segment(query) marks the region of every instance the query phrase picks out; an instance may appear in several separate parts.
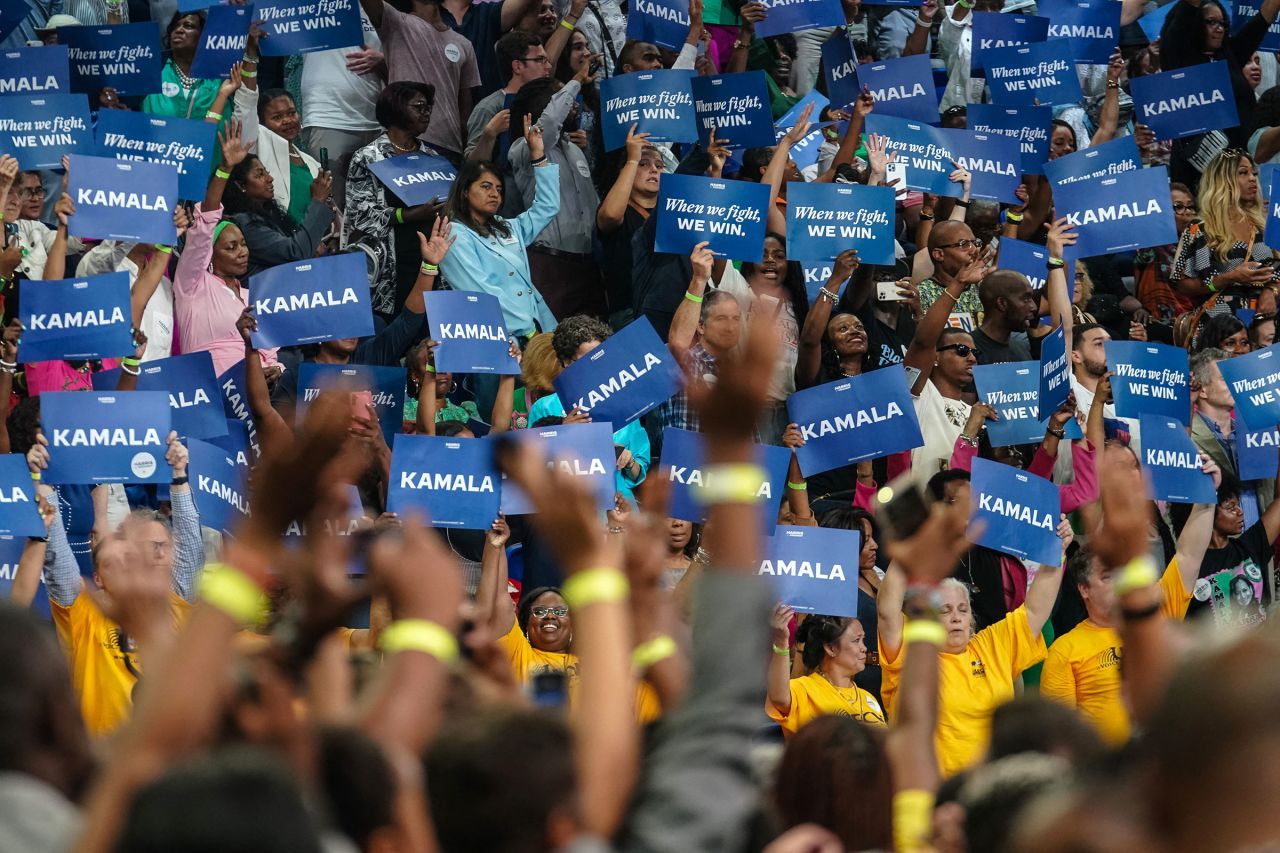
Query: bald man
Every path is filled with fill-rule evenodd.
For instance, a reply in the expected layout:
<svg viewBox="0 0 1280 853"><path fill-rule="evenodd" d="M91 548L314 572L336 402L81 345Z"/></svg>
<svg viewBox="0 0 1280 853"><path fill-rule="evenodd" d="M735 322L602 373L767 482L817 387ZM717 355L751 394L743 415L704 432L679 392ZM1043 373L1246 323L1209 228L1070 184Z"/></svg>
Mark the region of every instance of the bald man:
<svg viewBox="0 0 1280 853"><path fill-rule="evenodd" d="M979 351L978 364L991 364L1031 360L1031 354L1026 333L1037 322L1038 302L1027 278L1020 273L1010 270L994 270L979 283L978 292L983 311L982 323L972 334Z"/></svg>
<svg viewBox="0 0 1280 853"><path fill-rule="evenodd" d="M948 220L936 223L930 233L927 246L929 256L934 268L934 274L920 283L919 292L922 309L925 313L937 298L952 299L943 295L947 283L953 280L958 272L978 256L983 249L968 225L963 222ZM950 310L953 315L959 314L968 332L974 330L981 321L982 307L976 285L965 289Z"/></svg>

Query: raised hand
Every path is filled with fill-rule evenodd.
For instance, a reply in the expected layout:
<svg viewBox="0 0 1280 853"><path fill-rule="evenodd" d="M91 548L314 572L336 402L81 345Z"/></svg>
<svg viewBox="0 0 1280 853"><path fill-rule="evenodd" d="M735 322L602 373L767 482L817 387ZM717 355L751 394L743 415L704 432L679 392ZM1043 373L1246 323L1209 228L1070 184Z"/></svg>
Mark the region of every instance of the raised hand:
<svg viewBox="0 0 1280 853"><path fill-rule="evenodd" d="M418 237L420 245L422 260L426 263L438 266L448 253L457 237L451 233L451 223L448 217L441 215L436 218L430 237L419 232Z"/></svg>
<svg viewBox="0 0 1280 853"><path fill-rule="evenodd" d="M693 278L706 282L711 278L715 257L713 252L708 247L710 242L704 241L697 244L692 251L690 257L693 270Z"/></svg>
<svg viewBox="0 0 1280 853"><path fill-rule="evenodd" d="M55 204L55 212L58 222L61 227L67 227L69 222L69 217L75 215L75 204L70 194L63 192Z"/></svg>
<svg viewBox="0 0 1280 853"><path fill-rule="evenodd" d="M537 123L533 122L531 116L525 115L523 134L529 149L531 160L535 161L543 159L544 154L544 142L542 129Z"/></svg>
<svg viewBox="0 0 1280 853"><path fill-rule="evenodd" d="M245 160L249 154L254 144L253 142L245 143L242 136L243 129L241 123L233 119L227 121L224 130L218 131L218 138L222 153L222 161L229 170Z"/></svg>
<svg viewBox="0 0 1280 853"><path fill-rule="evenodd" d="M1078 237L1074 230L1074 226L1070 224L1066 217L1062 217L1053 221L1047 232L1046 247L1051 257L1062 258L1065 247L1076 244Z"/></svg>
<svg viewBox="0 0 1280 853"><path fill-rule="evenodd" d="M863 89L853 104L854 115L864 118L874 110L875 99L868 85L864 85Z"/></svg>
<svg viewBox="0 0 1280 853"><path fill-rule="evenodd" d="M962 184L964 197L966 198L970 195L972 177L970 171L960 166L956 161L951 160L954 170L948 175L948 180L952 182L957 182Z"/></svg>
<svg viewBox="0 0 1280 853"><path fill-rule="evenodd" d="M797 144L807 136L810 128L810 116L813 110L813 104L811 101L805 108L797 119L795 123L786 133L780 143L785 145L791 147Z"/></svg>

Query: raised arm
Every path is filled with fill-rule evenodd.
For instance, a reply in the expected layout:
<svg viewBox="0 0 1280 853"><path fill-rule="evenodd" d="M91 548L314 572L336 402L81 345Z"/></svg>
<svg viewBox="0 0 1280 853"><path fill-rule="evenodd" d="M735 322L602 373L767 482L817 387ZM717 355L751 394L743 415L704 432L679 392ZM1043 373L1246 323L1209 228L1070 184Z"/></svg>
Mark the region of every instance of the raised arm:
<svg viewBox="0 0 1280 853"><path fill-rule="evenodd" d="M171 516L173 540L173 556L172 583L174 591L186 601L193 602L196 598L198 583L205 561L200 519L189 482L177 482L188 478L189 451L178 439L177 432L170 432L165 460L172 466L174 483L170 487Z"/></svg>
<svg viewBox="0 0 1280 853"><path fill-rule="evenodd" d="M917 395L923 388L931 372L937 357L936 346L953 308L961 294L970 285L980 282L989 268L990 258L984 254L975 259L957 273L956 277L945 285L944 294L934 301L917 327L904 359L905 365L918 369L921 373L911 389Z"/></svg>
<svg viewBox="0 0 1280 853"><path fill-rule="evenodd" d="M767 695L770 703L783 718L789 716L792 704L790 687L791 671L790 636L790 623L795 614L793 608L780 602L774 609L771 620L772 640L772 652L769 663L767 681Z"/></svg>
<svg viewBox="0 0 1280 853"><path fill-rule="evenodd" d="M587 6L586 0L572 0L570 6L561 23L556 26L554 32L546 41L545 48L550 68L556 68L560 55L568 44L573 30L577 25L580 18Z"/></svg>
<svg viewBox="0 0 1280 853"><path fill-rule="evenodd" d="M64 191L55 205L55 212L58 222L54 239L47 251L47 260L42 276L43 280L60 280L65 278L68 234L68 217L74 214L75 208L72 197Z"/></svg>
<svg viewBox="0 0 1280 853"><path fill-rule="evenodd" d="M490 434L509 431L514 410L515 375L509 374L500 377L490 418ZM518 344L515 340L509 340L509 354L519 364L522 359L522 354Z"/></svg>
<svg viewBox="0 0 1280 853"><path fill-rule="evenodd" d="M737 37L734 42L732 51L724 73L739 73L747 70L750 48L754 35L755 24L765 19L767 13L763 4L760 0L752 0L741 7L740 14L741 18Z"/></svg>
<svg viewBox="0 0 1280 853"><path fill-rule="evenodd" d="M937 0L926 0L917 11L917 21L915 27L908 36L901 55L905 57L925 53L928 49L929 38L933 21L938 9Z"/></svg>
<svg viewBox="0 0 1280 853"><path fill-rule="evenodd" d="M1032 634L1039 634L1050 616L1058 594L1062 579L1063 571L1062 565L1054 566L1041 564L1038 569L1035 577L1026 594L1025 604L1028 624ZM1070 521L1064 517L1059 521L1057 532L1062 541L1063 562L1065 562L1065 552L1073 537Z"/></svg>
<svg viewBox="0 0 1280 853"><path fill-rule="evenodd" d="M271 404L270 393L258 351L252 346L250 334L257 328L256 319L247 307L242 313L236 325L245 343L245 392L259 437L259 445L264 457L269 453L286 451L294 442L294 432Z"/></svg>
<svg viewBox="0 0 1280 853"><path fill-rule="evenodd" d="M1090 145L1095 146L1115 138L1118 128L1120 92L1120 77L1124 73L1126 66L1118 48L1111 57L1107 68L1106 87L1097 131L1092 135Z"/></svg>
<svg viewBox="0 0 1280 853"><path fill-rule="evenodd" d="M700 321L701 311L709 281L712 274L714 255L708 247L709 243L705 241L696 245L690 255L692 274L686 293L674 315L668 336L668 347L679 363L684 364L683 359L691 347Z"/></svg>
<svg viewBox="0 0 1280 853"><path fill-rule="evenodd" d="M221 150L221 164L215 171L209 182L204 199L201 206L203 211L209 212L221 207L223 194L232 169L246 158L252 146L252 142L245 142L242 136L242 126L237 122L233 120L227 122L224 131L218 131L217 135Z"/></svg>
<svg viewBox="0 0 1280 853"><path fill-rule="evenodd" d="M477 626L488 626L490 635L495 638L503 637L510 631L516 620L515 606L508 591L508 567L506 547L510 534L510 529L504 517L500 514L487 532L482 552L481 574L476 593L474 621Z"/></svg>
<svg viewBox="0 0 1280 853"><path fill-rule="evenodd" d="M628 130L625 146L626 150L626 159L614 183L601 203L596 216L596 225L601 234L609 234L615 231L622 225L641 158L649 133L635 133L637 126L634 122Z"/></svg>
<svg viewBox="0 0 1280 853"><path fill-rule="evenodd" d="M1065 264L1053 264L1054 259L1061 262L1066 247L1076 244L1078 236L1064 216L1054 221L1047 235L1046 248L1050 256L1050 264L1046 281L1046 289L1052 324L1055 328L1059 325L1063 325L1067 353L1072 350L1072 334L1073 316L1065 268Z"/></svg>
<svg viewBox="0 0 1280 853"><path fill-rule="evenodd" d="M131 315L134 328L140 328L147 305L160 286L172 256L172 247L155 245L134 282L131 291ZM185 207L177 206L174 213L175 231L180 240L191 224Z"/></svg>
<svg viewBox="0 0 1280 853"><path fill-rule="evenodd" d="M793 127L789 129L775 147L770 161L760 181L770 187L770 195L767 210L767 227L769 231L780 234L786 234L786 219L784 214L778 210L776 202L779 195L790 157L791 148L808 134L810 127L809 119L814 105L810 102L797 119Z"/></svg>
<svg viewBox="0 0 1280 853"><path fill-rule="evenodd" d="M794 373L797 388L806 388L814 384L820 372L822 341L835 304L839 298L840 287L851 277L859 265L856 249L846 249L834 261L831 275L807 315L800 334L797 361Z"/></svg>

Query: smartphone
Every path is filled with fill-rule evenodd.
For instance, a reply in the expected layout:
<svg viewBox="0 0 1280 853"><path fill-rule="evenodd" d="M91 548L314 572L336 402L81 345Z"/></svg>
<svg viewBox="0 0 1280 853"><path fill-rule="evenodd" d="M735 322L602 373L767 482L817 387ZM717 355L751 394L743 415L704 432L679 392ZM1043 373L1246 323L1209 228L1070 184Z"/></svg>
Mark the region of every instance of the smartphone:
<svg viewBox="0 0 1280 853"><path fill-rule="evenodd" d="M878 491L872 504L879 532L890 541L908 538L918 531L928 517L933 500L928 493L910 473L896 479Z"/></svg>
<svg viewBox="0 0 1280 853"><path fill-rule="evenodd" d="M564 672L557 670L550 670L536 673L531 680L530 687L534 704L542 708L563 708L567 701L567 680Z"/></svg>
<svg viewBox="0 0 1280 853"><path fill-rule="evenodd" d="M329 154L326 146L319 149L319 160L321 171L329 171Z"/></svg>
<svg viewBox="0 0 1280 853"><path fill-rule="evenodd" d="M357 420L366 422L370 417L368 407L372 405L372 392L367 390L363 391L350 392L353 426Z"/></svg>
<svg viewBox="0 0 1280 853"><path fill-rule="evenodd" d="M899 283L895 280L888 280L876 282L876 296L877 300L882 302L891 301L902 301L903 298L899 291Z"/></svg>
<svg viewBox="0 0 1280 853"><path fill-rule="evenodd" d="M601 60L597 59L591 62L589 68L589 75L595 76L599 74L603 68L603 64Z"/></svg>
<svg viewBox="0 0 1280 853"><path fill-rule="evenodd" d="M900 161L889 162L886 168L886 181L892 181L896 179L898 182L894 187L896 200L903 200L909 191L906 185L907 174L906 173L906 164Z"/></svg>

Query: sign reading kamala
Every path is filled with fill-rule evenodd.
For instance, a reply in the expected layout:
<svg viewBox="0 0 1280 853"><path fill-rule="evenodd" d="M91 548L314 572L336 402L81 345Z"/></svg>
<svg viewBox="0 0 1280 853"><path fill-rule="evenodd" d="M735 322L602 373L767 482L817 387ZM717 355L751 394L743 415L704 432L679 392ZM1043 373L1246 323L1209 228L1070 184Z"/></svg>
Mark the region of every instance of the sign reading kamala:
<svg viewBox="0 0 1280 853"><path fill-rule="evenodd" d="M368 390L386 441L390 444L402 430L405 396L406 370L398 366L374 366L354 364L317 364L310 361L299 365L298 391L296 400L295 425L301 426L311 403L324 391L340 388L350 392Z"/></svg>
<svg viewBox="0 0 1280 853"><path fill-rule="evenodd" d="M857 74L859 64L850 40L841 30L837 30L821 47L821 62L829 96L834 103L843 106L848 106L856 100L862 90Z"/></svg>
<svg viewBox="0 0 1280 853"><path fill-rule="evenodd" d="M855 184L815 183L793 182L787 186L787 232L790 237L788 247L790 256L804 260L831 260L848 248L858 250L860 263L891 266L894 262L893 214L895 202L893 189L889 187L871 187Z"/></svg>
<svg viewBox="0 0 1280 853"><path fill-rule="evenodd" d="M1134 78L1130 82L1135 111L1135 120L1151 127L1158 139L1173 139L1236 126L1239 120L1232 92L1230 75L1225 62L1218 61L1188 66L1180 69Z"/></svg>
<svg viewBox="0 0 1280 853"><path fill-rule="evenodd" d="M69 219L69 232L72 236L172 245L176 240L173 212L178 196L178 175L175 167L163 164L142 162L124 162L109 158L71 154L68 173L69 189L77 210Z"/></svg>
<svg viewBox="0 0 1280 853"><path fill-rule="evenodd" d="M492 444L486 440L398 434L394 441L388 497L388 510L402 516L413 511L425 513L430 524L437 527L488 529L498 515L500 475L494 465Z"/></svg>
<svg viewBox="0 0 1280 853"><path fill-rule="evenodd" d="M1051 0L1039 6L1039 11L1050 19L1048 39L1062 40L1070 45L1076 62L1084 64L1106 64L1118 44L1122 3L1110 0Z"/></svg>
<svg viewBox="0 0 1280 853"><path fill-rule="evenodd" d="M165 459L171 416L167 397L164 393L144 391L120 392L73 391L41 393L41 427L49 445L50 462L43 480L55 484L91 484L117 482L169 483L173 471Z"/></svg>
<svg viewBox="0 0 1280 853"><path fill-rule="evenodd" d="M190 439L187 443L189 454L189 475L193 496L202 526L225 532L232 531L249 516L247 484L249 465L246 455L229 453L222 448L200 440Z"/></svg>
<svg viewBox="0 0 1280 853"><path fill-rule="evenodd" d="M23 325L17 358L24 363L71 359L98 359L131 355L135 349L132 337L129 278L127 273L121 272L83 278L49 281L21 281L19 315Z"/></svg>
<svg viewBox="0 0 1280 853"><path fill-rule="evenodd" d="M790 420L799 426L806 443L795 451L803 473L808 476L867 459L872 459L921 446L923 442L905 371L894 366L796 392L786 401Z"/></svg>
<svg viewBox="0 0 1280 853"><path fill-rule="evenodd" d="M20 454L2 454L0 458L0 535L15 536L45 537L47 532L38 510L34 484L24 456Z"/></svg>
<svg viewBox="0 0 1280 853"><path fill-rule="evenodd" d="M26 170L61 168L62 156L76 152L87 152L93 147L87 97L82 94L50 94L37 96L17 95L0 97L0 151L17 157L19 168Z"/></svg>
<svg viewBox="0 0 1280 853"><path fill-rule="evenodd" d="M612 429L609 423L593 423L513 430L509 434L514 440L539 443L548 467L582 480L584 486L596 496L598 507L603 510L612 509L615 502L616 486L615 482L616 458ZM500 509L506 515L532 514L535 509L525 492L510 479L502 479Z"/></svg>
<svg viewBox="0 0 1280 853"><path fill-rule="evenodd" d="M673 50L679 50L686 41L690 24L688 13L689 4L680 0L633 0L627 19L627 40L651 43Z"/></svg>
<svg viewBox="0 0 1280 853"><path fill-rule="evenodd" d="M1056 531L1061 505L1058 487L1048 480L1013 467L982 458L974 458L972 468L971 484L974 509L971 521L983 523L983 530L976 543L982 546L1047 566L1060 566L1062 559L1062 543Z"/></svg>
<svg viewBox="0 0 1280 853"><path fill-rule="evenodd" d="M137 381L137 390L166 392L172 413L172 427L180 436L199 438L216 438L226 434L227 426L211 355L207 352L197 352L142 363ZM117 388L120 372L120 368L93 374L94 390L109 391Z"/></svg>
<svg viewBox="0 0 1280 853"><path fill-rule="evenodd" d="M756 36L764 38L817 28L842 26L846 23L840 0L764 0L766 18L755 26Z"/></svg>
<svg viewBox="0 0 1280 853"><path fill-rule="evenodd" d="M75 92L95 94L104 87L114 87L120 95L145 95L161 91L161 37L159 25L153 22L104 26L62 27L58 29L58 42L67 47L70 64L70 89Z"/></svg>
<svg viewBox="0 0 1280 853"><path fill-rule="evenodd" d="M1044 163L1044 173L1055 187L1081 181L1091 181L1141 169L1139 152L1132 136L1125 136Z"/></svg>
<svg viewBox="0 0 1280 853"><path fill-rule="evenodd" d="M1152 343L1110 340L1105 344L1107 364L1113 375L1111 381L1116 416L1136 419L1145 414L1157 414L1176 420L1184 426L1190 426L1191 404L1189 381L1189 354L1184 348Z"/></svg>
<svg viewBox="0 0 1280 853"><path fill-rule="evenodd" d="M1021 171L1028 174L1042 174L1049 151L1049 134L1054 108L1047 106L1028 106L1014 107L989 104L969 104L968 109L968 128L978 134L995 134L1010 137L1018 143L1021 156ZM1012 17L998 13L981 13L1002 17Z"/></svg>
<svg viewBox="0 0 1280 853"><path fill-rule="evenodd" d="M668 399L680 389L681 372L666 346L658 336L648 319L641 317L629 324L593 350L567 367L554 381L554 386L567 412L576 406L590 414L593 422L609 422L615 432Z"/></svg>
<svg viewBox="0 0 1280 853"><path fill-rule="evenodd" d="M226 77L232 65L240 60L245 52L250 25L254 18L252 4L237 6L217 4L209 7L205 23L200 33L198 46L190 70L191 75L198 78L219 79Z"/></svg>
<svg viewBox="0 0 1280 853"><path fill-rule="evenodd" d="M981 400L997 411L1000 419L986 423L987 433L993 447L1037 443L1043 440L1048 424L1048 418L1038 418L1039 372L1037 361L976 365L973 371L975 384ZM1065 424L1066 438L1075 440L1084 437L1079 424L1073 417Z"/></svg>
<svg viewBox="0 0 1280 853"><path fill-rule="evenodd" d="M256 16L265 22L264 27L269 37L262 39L261 48L263 56L286 56L336 48L360 46L364 38L358 0L258 0Z"/></svg>
<svg viewBox="0 0 1280 853"><path fill-rule="evenodd" d="M991 12L972 12L972 25L971 71L974 76L983 76L985 54L989 50L1041 42L1046 40L1050 23L1048 18Z"/></svg>
<svg viewBox="0 0 1280 853"><path fill-rule="evenodd" d="M456 169L445 158L416 153L386 158L368 165L371 172L406 205L411 206L428 203L446 197L456 177Z"/></svg>
<svg viewBox="0 0 1280 853"><path fill-rule="evenodd" d="M1075 246L1074 257L1081 258L1154 246L1168 245L1177 242L1178 236L1168 190L1169 180L1166 166L1158 166L1119 174L1115 176L1056 185L1054 191L1056 215L1065 216L1075 228L1079 238Z"/></svg>
<svg viewBox="0 0 1280 853"><path fill-rule="evenodd" d="M260 349L371 335L373 326L365 260L357 254L340 254L275 266L250 277L249 286L253 312L258 322L257 331L253 333L253 345Z"/></svg>
<svg viewBox="0 0 1280 853"><path fill-rule="evenodd" d="M1037 416L1042 420L1046 419L1066 401L1070 393L1070 373L1065 344L1065 328L1060 325L1043 338L1039 371L1039 383L1037 401Z"/></svg>
<svg viewBox="0 0 1280 853"><path fill-rule="evenodd" d="M662 465L667 468L671 487L669 513L671 517L699 523L707 519L708 506L698 500L698 493L714 478L705 468L704 436L699 433L668 427L663 432ZM761 505L761 515L765 531L771 531L776 524L779 506L785 491L791 453L786 447L757 444L757 459L768 475L757 492Z"/></svg>
<svg viewBox="0 0 1280 853"><path fill-rule="evenodd" d="M1273 428L1255 431L1247 431L1242 424L1237 423L1234 433L1237 451L1238 472L1240 480L1272 479L1277 476L1278 449L1280 451L1280 430Z"/></svg>
<svg viewBox="0 0 1280 853"><path fill-rule="evenodd" d="M100 110L96 126L97 154L122 160L150 162L174 166L177 170L179 197L186 200L203 199L211 169L210 153L214 150L216 127L215 123L122 110Z"/></svg>
<svg viewBox="0 0 1280 853"><path fill-rule="evenodd" d="M0 95L53 93L69 91L70 74L68 52L65 45L47 45L49 46L19 48L0 51Z"/></svg>
<svg viewBox="0 0 1280 853"><path fill-rule="evenodd" d="M875 101L876 110L881 114L927 123L936 123L939 119L937 92L933 82L931 62L928 54L918 54L859 66L856 72L859 83L870 88Z"/></svg>
<svg viewBox="0 0 1280 853"><path fill-rule="evenodd" d="M1073 104L1081 101L1082 95L1070 46L1061 40L1056 40L1004 48L994 48L986 51L983 61L993 102L998 104L1021 105L1046 105Z"/></svg>
<svg viewBox="0 0 1280 853"><path fill-rule="evenodd" d="M861 535L859 531L827 528L779 526L763 544L763 556L757 574L773 579L779 600L800 612L856 618L858 602L858 556L861 550Z"/></svg>
<svg viewBox="0 0 1280 853"><path fill-rule="evenodd" d="M1280 351L1280 345L1273 345L1262 350L1220 361L1218 365L1234 399L1236 413L1249 430L1264 430L1280 424L1280 360L1277 356Z"/></svg>
<svg viewBox="0 0 1280 853"><path fill-rule="evenodd" d="M1020 177L1021 157L1018 143L1008 137L976 134L962 129L944 129L872 112L866 119L867 132L888 137L888 149L898 151L898 161L906 165L906 187L938 195L957 197L962 193L962 184L947 179L956 164L972 172L972 197L1016 202L1015 190Z"/></svg>
<svg viewBox="0 0 1280 853"><path fill-rule="evenodd" d="M728 139L731 148L767 147L774 145L774 130L764 71L749 71L740 73L711 76L693 76L691 83L699 139L704 146L708 144L712 126L717 138Z"/></svg>
<svg viewBox="0 0 1280 853"><path fill-rule="evenodd" d="M425 294L427 319L431 338L440 343L434 353L434 363L437 371L455 373L488 373L517 375L521 372L520 365L509 355L510 344L500 303L493 294L455 291L433 291Z"/></svg>
<svg viewBox="0 0 1280 853"><path fill-rule="evenodd" d="M675 174L663 176L657 206L656 251L686 255L700 242L707 241L712 252L718 256L743 261L759 262L762 258L765 229L765 211L769 203L769 188L760 183Z"/></svg>
<svg viewBox="0 0 1280 853"><path fill-rule="evenodd" d="M609 78L601 83L601 100L604 106L601 120L605 150L613 150L624 146L628 129L636 123L638 132L650 133L650 142L695 142L698 137L690 80L693 72L688 70L659 70L624 74Z"/></svg>
<svg viewBox="0 0 1280 853"><path fill-rule="evenodd" d="M1172 419L1157 415L1143 414L1139 421L1142 440L1142 464L1149 473L1154 499L1178 503L1193 503L1216 504L1217 498L1211 475L1201 471L1202 460L1199 452L1182 424Z"/></svg>

